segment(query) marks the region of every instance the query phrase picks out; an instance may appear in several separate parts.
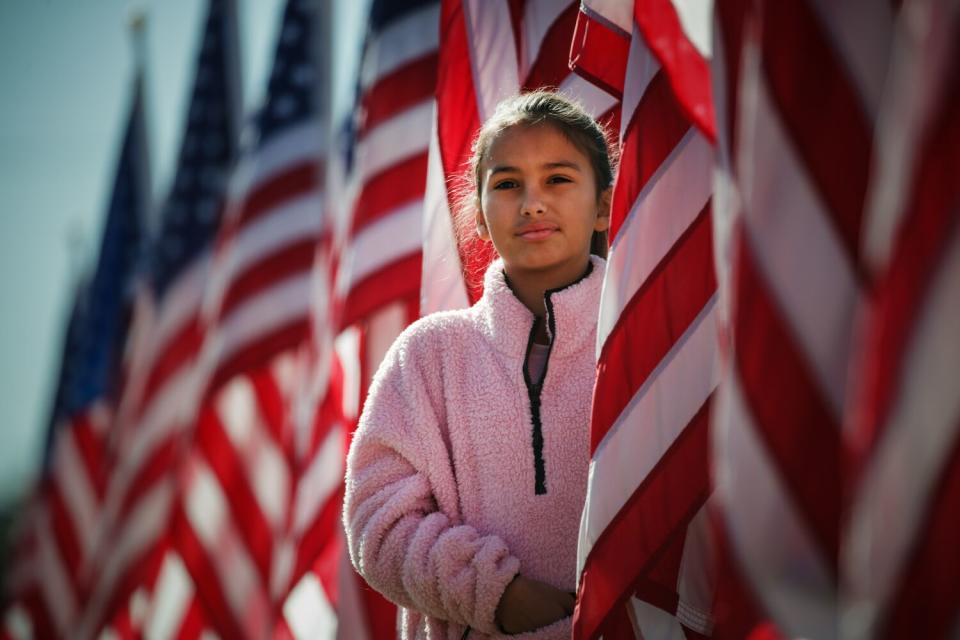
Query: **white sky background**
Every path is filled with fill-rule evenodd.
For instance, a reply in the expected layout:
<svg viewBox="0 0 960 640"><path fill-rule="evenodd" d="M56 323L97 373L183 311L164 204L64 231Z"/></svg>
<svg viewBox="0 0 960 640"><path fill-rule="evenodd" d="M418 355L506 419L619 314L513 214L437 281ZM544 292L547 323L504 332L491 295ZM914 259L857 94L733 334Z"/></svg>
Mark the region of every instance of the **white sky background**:
<svg viewBox="0 0 960 640"><path fill-rule="evenodd" d="M25 493L38 471L72 289L79 267L95 259L130 99L134 57L127 26L132 10L141 8L147 15L147 108L155 201L166 192L182 133L182 121L190 91L206 2L191 0L0 0L0 508ZM238 0L245 109L249 112L262 98L271 62L275 34L284 4L283 0ZM354 75L370 0L335 0L334 106L344 114L353 97Z"/></svg>

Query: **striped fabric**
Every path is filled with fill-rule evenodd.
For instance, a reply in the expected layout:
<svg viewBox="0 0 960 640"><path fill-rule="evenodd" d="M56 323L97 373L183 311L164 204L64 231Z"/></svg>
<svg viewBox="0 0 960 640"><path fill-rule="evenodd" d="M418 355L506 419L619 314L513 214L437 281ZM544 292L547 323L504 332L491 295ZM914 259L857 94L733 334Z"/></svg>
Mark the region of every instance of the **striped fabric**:
<svg viewBox="0 0 960 640"><path fill-rule="evenodd" d="M960 162L960 15L957 4L935 0L904 1L896 27L896 41L875 136L875 160L864 219L863 258L875 276L859 384L849 416L859 476L847 526L842 565L848 587L842 630L844 638L956 638L960 616L960 557L957 550L960 479L960 345L956 339L960 318L960 183L955 179Z"/></svg>
<svg viewBox="0 0 960 640"><path fill-rule="evenodd" d="M129 603L129 599L146 580L146 568L156 565L173 506L175 473L187 428L191 425L201 379L197 362L202 344L201 306L210 271L211 249L221 215L228 171L236 157L238 81L236 6L232 0L210 0L187 122L173 185L163 209L160 229L149 253L149 285L140 291L134 316L129 379L120 404L111 444L114 455L103 516L97 534L95 583L77 637L91 637Z"/></svg>
<svg viewBox="0 0 960 640"><path fill-rule="evenodd" d="M591 429L591 466L578 553L579 594L574 624L574 637L699 637L711 634L713 597L712 554L705 504L710 493L707 446L711 399L718 380L717 334L718 330L717 287L714 273L711 204L713 162L711 98L706 63L709 58L709 7L667 2L599 2L583 2L570 60L577 72L622 96L621 160L614 188L611 217L611 244L598 327L598 366Z"/></svg>
<svg viewBox="0 0 960 640"><path fill-rule="evenodd" d="M301 390L298 352L310 335L314 259L327 260L329 240L324 240L323 154L325 150L327 58L317 53L317 43L329 43L329 4L289 1L280 24L273 67L265 103L257 118L257 143L242 159L234 172L204 303L205 340L201 364L205 389L194 427L191 449L180 467L173 527L174 543L212 625L224 638L263 637L275 630L286 594L313 561L298 555L298 547L319 514L327 530L333 521L321 513L342 472L320 443L305 442L299 449L294 400ZM318 461L328 473L320 482L311 464ZM329 448L338 453L343 447L336 429Z"/></svg>
<svg viewBox="0 0 960 640"><path fill-rule="evenodd" d="M439 8L435 1L418 0L402 2L374 2L371 8L370 27L361 64L359 90L350 173L351 190L345 195L351 205L345 244L338 269L337 295L342 301L340 326L348 328L396 301L415 305L420 287L421 225L431 107L436 75Z"/></svg>
<svg viewBox="0 0 960 640"><path fill-rule="evenodd" d="M818 1L741 3L718 1L718 14L728 61L740 61L726 70L721 107L731 113L720 117L722 173L732 196L724 199L723 217L729 221L732 262L729 307L732 339L715 414L714 459L722 525L735 565L760 610L788 637L836 638L840 633L838 613L844 477L844 416L850 406L849 375L855 353L855 320L871 284L861 245L875 123L887 64L892 16L889 2L846 8Z"/></svg>
<svg viewBox="0 0 960 640"><path fill-rule="evenodd" d="M358 93L345 167L333 166L347 177L345 186L336 194L339 201L330 205L345 210L335 293L338 303L338 326L346 331L339 340L345 368L351 369L346 392L347 423L354 427L372 377L391 342L418 315L421 272L421 234L432 99L436 82L439 6L437 0L376 0L371 4L369 26L361 62ZM396 608L365 584L352 568L342 539L338 561L338 637L359 639L393 637L396 626Z"/></svg>
<svg viewBox="0 0 960 640"><path fill-rule="evenodd" d="M483 271L492 256L490 245L475 239L458 246L451 216L458 181L469 160L471 144L482 122L490 116L499 101L522 90L551 86L578 100L596 117L608 116L616 101L613 96L569 71L567 59L577 15L577 5L572 2L485 0L446 0L442 3L439 68L425 199L423 281L420 313L464 307L479 298Z"/></svg>

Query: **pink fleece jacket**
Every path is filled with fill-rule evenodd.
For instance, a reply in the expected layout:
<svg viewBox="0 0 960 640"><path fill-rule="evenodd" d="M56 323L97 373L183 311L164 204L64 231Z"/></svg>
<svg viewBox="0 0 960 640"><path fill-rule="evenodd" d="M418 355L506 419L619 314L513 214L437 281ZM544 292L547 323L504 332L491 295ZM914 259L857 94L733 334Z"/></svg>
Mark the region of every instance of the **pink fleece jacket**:
<svg viewBox="0 0 960 640"><path fill-rule="evenodd" d="M535 316L511 293L498 260L486 271L484 296L470 309L432 314L411 325L393 344L376 375L348 455L344 519L351 560L368 583L403 608L400 622L402 638L461 639L469 627L469 638L499 637L493 614L504 590L517 572L573 593L579 521L585 496L589 458L588 425L593 380L596 319L605 262L591 256L591 269L581 281L545 295L552 345L540 389L525 377L524 366ZM546 639L570 637L569 617L537 631L512 637Z"/></svg>

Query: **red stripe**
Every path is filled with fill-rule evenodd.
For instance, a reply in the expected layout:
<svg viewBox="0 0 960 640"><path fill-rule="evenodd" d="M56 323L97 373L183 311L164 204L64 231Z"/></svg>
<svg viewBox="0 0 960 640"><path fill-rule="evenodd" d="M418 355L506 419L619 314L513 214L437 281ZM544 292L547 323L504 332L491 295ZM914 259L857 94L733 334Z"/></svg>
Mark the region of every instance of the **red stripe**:
<svg viewBox="0 0 960 640"><path fill-rule="evenodd" d="M714 115L709 64L687 38L683 30L671 0L634 0L634 18L646 44L663 67L675 94L688 118L696 125L711 142L715 141Z"/></svg>
<svg viewBox="0 0 960 640"><path fill-rule="evenodd" d="M155 443L145 459L139 465L124 495L119 512L119 522L124 523L137 506L141 499L163 481L172 481L172 474L178 458L179 448L182 437L181 429L171 429L171 434Z"/></svg>
<svg viewBox="0 0 960 640"><path fill-rule="evenodd" d="M356 204L351 225L351 233L355 235L372 223L405 204L423 198L426 182L428 153L425 151L390 166L365 182Z"/></svg>
<svg viewBox="0 0 960 640"><path fill-rule="evenodd" d="M630 45L630 34L623 32L595 19L581 10L578 16L570 47L569 66L576 73L621 101L623 96L623 91Z"/></svg>
<svg viewBox="0 0 960 640"><path fill-rule="evenodd" d="M256 397L257 409L264 422L270 436L276 445L286 454L289 450L289 441L287 429L288 423L288 408L284 394L272 372L271 367L268 365L250 372L246 376L252 385Z"/></svg>
<svg viewBox="0 0 960 640"><path fill-rule="evenodd" d="M644 576L671 542L678 536L683 537L690 521L704 503L709 494L708 431L710 398L708 399L654 468L644 479L599 537L590 552L581 575L574 621L574 638L592 639L598 636L612 610L622 605L633 592L638 576Z"/></svg>
<svg viewBox="0 0 960 640"><path fill-rule="evenodd" d="M839 549L840 503L840 465L841 445L838 418L825 402L806 361L754 260L753 250L741 225L735 306L734 355L745 400L760 436L797 508L808 523L826 564L836 575Z"/></svg>
<svg viewBox="0 0 960 640"><path fill-rule="evenodd" d="M336 544L339 533L342 504L343 486L342 481L327 498L322 508L301 537L298 546L296 563L292 580L297 580L306 573L328 546Z"/></svg>
<svg viewBox="0 0 960 640"><path fill-rule="evenodd" d="M688 329L716 291L712 245L710 207L708 203L625 306L614 328L604 343L600 354L591 423L591 454L595 450L639 388L644 384L658 365Z"/></svg>
<svg viewBox="0 0 960 640"><path fill-rule="evenodd" d="M106 492L107 480L103 448L104 444L102 440L94 430L90 421L89 413L85 412L76 418L71 428L77 451L83 463L84 470L89 483L95 493L98 503L103 500Z"/></svg>
<svg viewBox="0 0 960 640"><path fill-rule="evenodd" d="M957 202L960 198L957 170L960 165L960 64L955 63L942 85L945 89L940 109L918 148L919 165L916 170L911 196L895 242L890 264L876 286L878 293L868 339L869 350L864 372L866 393L859 433L866 442L874 441L884 424L904 374L902 364L930 287L945 258L948 243L955 240L960 219Z"/></svg>
<svg viewBox="0 0 960 640"><path fill-rule="evenodd" d="M185 513L179 508L175 511L173 529L175 533L176 546L195 584L198 597L202 599L203 607L209 618L208 622L223 638L243 638L248 636L240 626L234 611L230 607L220 587L218 575L203 545L194 532ZM201 604L194 599L187 619L193 619L193 604ZM189 628L196 628L196 623L192 623Z"/></svg>
<svg viewBox="0 0 960 640"><path fill-rule="evenodd" d="M23 595L22 600L23 607L28 613L32 626L33 637L41 639L52 639L59 638L63 635L58 633L54 625L54 619L38 588L31 588Z"/></svg>
<svg viewBox="0 0 960 640"><path fill-rule="evenodd" d="M168 342L158 349L156 359L152 364L141 399L138 414L141 416L152 401L154 396L168 380L170 376L179 371L195 358L202 344L203 336L198 316L195 311L193 316L186 319L177 332Z"/></svg>
<svg viewBox="0 0 960 640"><path fill-rule="evenodd" d="M178 640L199 640L207 629L202 606L198 597L195 595L190 598L188 607L177 630L175 637Z"/></svg>
<svg viewBox="0 0 960 640"><path fill-rule="evenodd" d="M480 125L476 95L471 64L470 43L460 1L444 0L441 6L441 27L437 98L437 125L440 151L446 182L448 203L457 202L455 179L468 164L471 153L471 145ZM482 275L493 256L493 251L489 244L475 238L458 247L469 300L474 303L482 293Z"/></svg>
<svg viewBox="0 0 960 640"><path fill-rule="evenodd" d="M235 309L255 296L290 278L311 272L317 247L317 236L308 236L278 248L272 253L248 266L231 281L224 295L219 314L221 323Z"/></svg>
<svg viewBox="0 0 960 640"><path fill-rule="evenodd" d="M558 87L561 83L570 73L569 62L569 53L579 11L579 2L571 2L550 26L543 39L537 52L536 60L531 65L526 79L522 83L522 90L531 90L545 86Z"/></svg>
<svg viewBox="0 0 960 640"><path fill-rule="evenodd" d="M84 559L77 533L77 525L67 505L65 496L60 492L59 482L51 482L47 496L48 513L50 517L51 531L56 542L56 551L62 560L64 573L70 582L69 586L76 597L79 577L84 566Z"/></svg>
<svg viewBox="0 0 960 640"><path fill-rule="evenodd" d="M763 49L764 76L788 135L815 187L830 213L830 218L850 258L855 273L861 273L859 239L870 164L873 131L847 73L845 61L838 57L829 38L808 2L785 2L767 0L762 3L764 12Z"/></svg>
<svg viewBox="0 0 960 640"><path fill-rule="evenodd" d="M879 638L948 638L956 629L957 613L960 608L960 544L960 520L957 516L957 507L960 503L960 436L960 424L956 420L953 428L954 438L950 454L945 462L944 471L930 496L930 504L926 507L922 525L914 539L912 551L905 556L904 573L898 581L896 591L889 601L888 618L881 628Z"/></svg>
<svg viewBox="0 0 960 640"><path fill-rule="evenodd" d="M280 326L261 334L250 340L242 347L220 362L207 387L206 397L216 392L223 383L235 376L263 365L278 353L294 348L310 337L310 318L306 316L295 318Z"/></svg>
<svg viewBox="0 0 960 640"><path fill-rule="evenodd" d="M433 98L435 91L437 75L438 52L431 52L423 57L410 61L382 78L366 91L361 99L362 119L357 136L360 141L374 128L405 110Z"/></svg>
<svg viewBox="0 0 960 640"><path fill-rule="evenodd" d="M213 407L206 407L202 412L197 425L196 442L199 452L217 479L230 510L229 526L233 527L243 540L258 571L261 582L269 585L271 561L273 549L273 530L263 513L250 483L249 472L255 471L246 467L246 462L226 434L219 415ZM187 486L184 491L192 491Z"/></svg>
<svg viewBox="0 0 960 640"><path fill-rule="evenodd" d="M674 150L690 128L690 124L680 109L662 69L654 75L631 118L624 139L619 169L614 190L611 212L610 239L614 240L639 195L650 179Z"/></svg>
<svg viewBox="0 0 960 640"><path fill-rule="evenodd" d="M421 268L421 252L417 252L383 267L353 286L345 299L340 322L340 327L348 327L367 317L388 304L411 296L418 297L420 290Z"/></svg>
<svg viewBox="0 0 960 640"><path fill-rule="evenodd" d="M319 189L322 185L323 161L319 158L306 161L302 161L284 168L281 172L267 177L260 182L246 195L241 212L234 222L231 232L238 232L241 228L249 225L291 200Z"/></svg>
<svg viewBox="0 0 960 640"><path fill-rule="evenodd" d="M330 357L331 361L328 384L323 400L316 409L313 418L310 443L306 456L307 461L312 459L326 440L333 428L342 426L343 418L343 381L344 375L340 360L335 352Z"/></svg>

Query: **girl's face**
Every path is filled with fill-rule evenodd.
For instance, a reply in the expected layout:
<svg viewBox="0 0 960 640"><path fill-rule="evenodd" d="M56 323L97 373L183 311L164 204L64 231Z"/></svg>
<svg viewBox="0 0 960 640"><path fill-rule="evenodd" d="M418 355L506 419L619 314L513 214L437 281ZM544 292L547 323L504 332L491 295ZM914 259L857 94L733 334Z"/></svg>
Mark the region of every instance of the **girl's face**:
<svg viewBox="0 0 960 640"><path fill-rule="evenodd" d="M480 167L480 211L477 215L478 232L481 238L491 241L504 262L508 276L515 277L535 272L559 283L574 281L586 269L593 232L608 229L610 188L598 193L595 175L588 157L553 125L545 124L515 125L501 132L492 143Z"/></svg>

